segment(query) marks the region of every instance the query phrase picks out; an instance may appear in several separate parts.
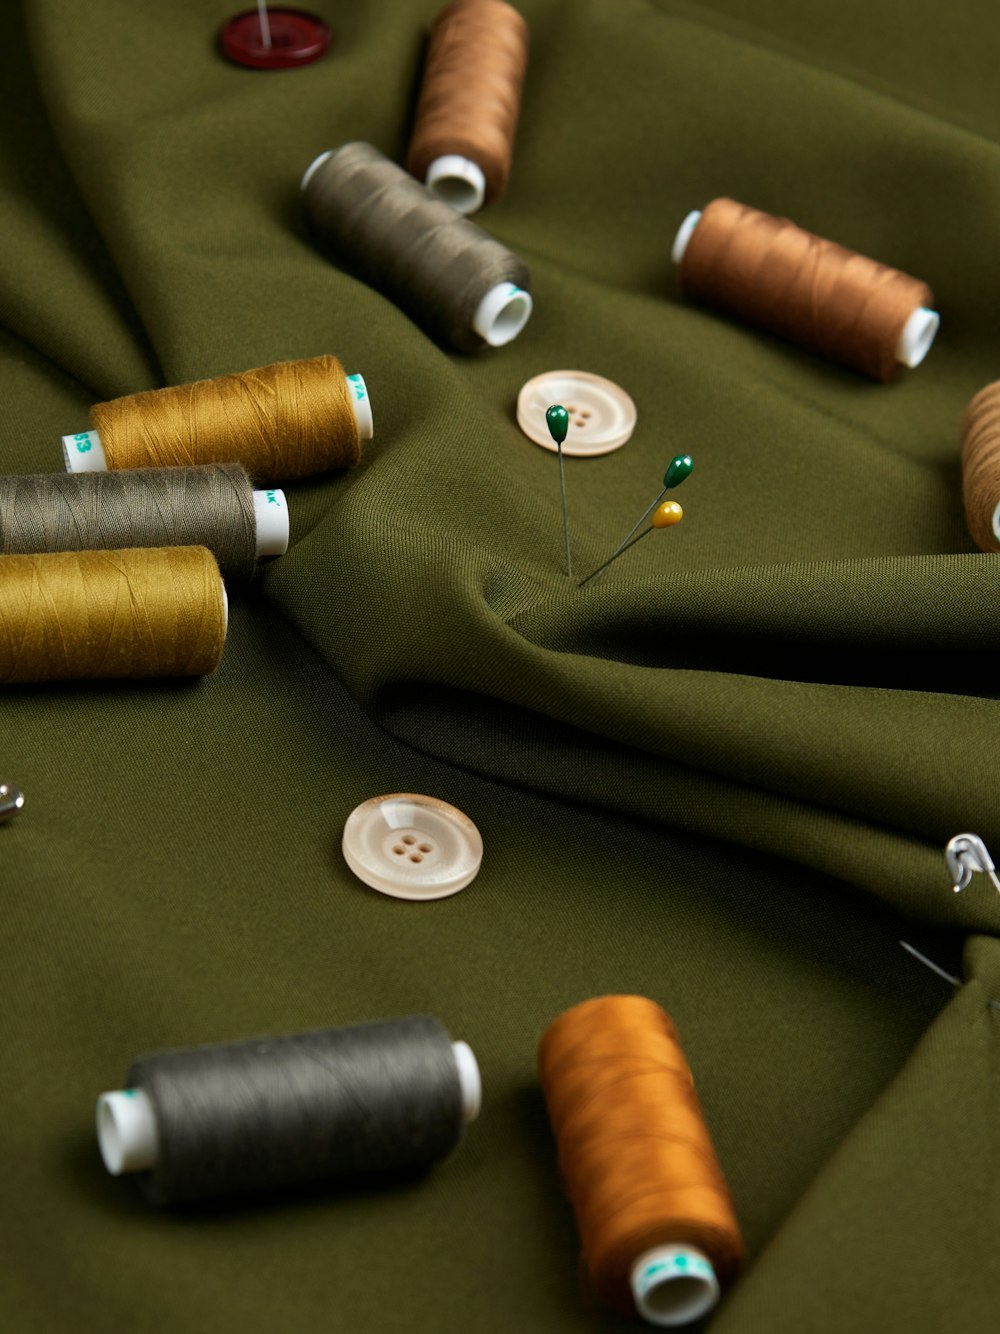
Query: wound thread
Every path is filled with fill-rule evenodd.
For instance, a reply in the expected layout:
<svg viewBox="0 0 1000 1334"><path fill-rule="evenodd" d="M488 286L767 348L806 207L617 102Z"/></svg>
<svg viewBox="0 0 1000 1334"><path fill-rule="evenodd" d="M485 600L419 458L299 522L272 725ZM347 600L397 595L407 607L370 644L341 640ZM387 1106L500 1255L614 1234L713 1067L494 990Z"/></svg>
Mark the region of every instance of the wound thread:
<svg viewBox="0 0 1000 1334"><path fill-rule="evenodd" d="M672 1022L660 1007L646 998L625 995L601 997L581 1003L558 1017L543 1035L537 1052L541 1082L558 1148L560 1172L578 1223L585 1266L599 1298L614 1311L636 1314L633 1270L638 1260L659 1248L695 1247L709 1260L721 1285L731 1281L742 1260L742 1241L728 1192L707 1131L691 1075ZM684 1316L684 1301L710 1295L670 1284L698 1276L697 1260L692 1256L671 1271L668 1264L658 1301L662 1313ZM653 1323L682 1323L680 1319L655 1319L657 1299L649 1294ZM653 1272L653 1290L660 1286Z"/></svg>
<svg viewBox="0 0 1000 1334"><path fill-rule="evenodd" d="M99 433L109 469L183 467L224 462L242 462L254 481L268 485L358 463L361 444L347 379L339 360L326 354L316 358L275 363L241 373L135 394L93 406L90 423Z"/></svg>
<svg viewBox="0 0 1000 1334"><path fill-rule="evenodd" d="M474 327L481 304L489 293L506 285L518 290L530 313L529 274L525 263L473 223L459 215L368 143L348 143L310 166L304 185L304 208L315 231L365 281L380 290L439 341L463 351L474 351L487 341ZM500 343L516 335L528 316L524 317L489 342Z"/></svg>
<svg viewBox="0 0 1000 1334"><path fill-rule="evenodd" d="M801 229L786 219L775 217L726 198L716 199L705 208L681 253L679 278L684 294L838 362L849 365L885 383L899 373L901 341L911 316L923 309L929 316L906 360L917 365L931 344L938 324L932 291L925 283Z"/></svg>
<svg viewBox="0 0 1000 1334"><path fill-rule="evenodd" d="M204 546L213 552L223 575L245 581L252 576L256 562L256 527L252 482L239 463L188 468L142 469L103 473L0 476L0 555L81 550L115 550L124 548Z"/></svg>
<svg viewBox="0 0 1000 1334"><path fill-rule="evenodd" d="M510 172L528 51L528 27L519 12L502 0L458 0L439 11L432 29L406 167L421 183L427 180L428 168L438 159L457 155L478 165L485 179L485 197L482 201L462 178L445 175L430 187L437 196L461 212L471 212L482 203L489 204L505 191Z"/></svg>
<svg viewBox="0 0 1000 1334"><path fill-rule="evenodd" d="M436 1018L415 1017L238 1043L164 1052L135 1060L127 1075L128 1088L147 1097L155 1120L155 1147L145 1155L151 1166L136 1177L150 1202L164 1204L424 1168L446 1157L459 1142L465 1118L459 1070L450 1037Z"/></svg>
<svg viewBox="0 0 1000 1334"><path fill-rule="evenodd" d="M203 547L49 553L0 556L0 684L73 679L203 675L213 671L221 658L227 628L224 589L215 558Z"/></svg>
<svg viewBox="0 0 1000 1334"><path fill-rule="evenodd" d="M962 468L963 498L970 535L981 550L992 553L1000 550L1000 438L1000 381L988 385L975 395L965 411L962 426Z"/></svg>

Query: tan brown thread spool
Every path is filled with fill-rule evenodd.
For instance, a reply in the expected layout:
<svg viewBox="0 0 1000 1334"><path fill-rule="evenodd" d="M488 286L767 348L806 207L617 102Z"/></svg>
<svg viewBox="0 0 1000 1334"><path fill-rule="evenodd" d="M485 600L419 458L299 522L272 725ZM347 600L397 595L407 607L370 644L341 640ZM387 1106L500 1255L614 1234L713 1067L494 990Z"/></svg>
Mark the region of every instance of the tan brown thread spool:
<svg viewBox="0 0 1000 1334"><path fill-rule="evenodd" d="M724 197L687 216L675 239L673 253L684 294L882 381L890 381L903 365L918 366L932 345L940 320L933 308L933 293L925 283L801 229L788 220L772 216Z"/></svg>
<svg viewBox="0 0 1000 1334"><path fill-rule="evenodd" d="M528 28L520 13L502 0L458 0L439 11L432 29L406 168L440 199L465 215L493 201L505 191L510 172L528 50Z"/></svg>
<svg viewBox="0 0 1000 1334"><path fill-rule="evenodd" d="M224 588L214 556L203 547L48 553L0 557L0 684L75 679L205 675L215 669L221 658L226 633L227 607Z"/></svg>
<svg viewBox="0 0 1000 1334"><path fill-rule="evenodd" d="M277 363L244 372L137 394L95 405L91 411L92 431L63 437L68 469L73 470L192 466L210 463L240 462L256 482L266 485L356 464L360 457L360 436L372 434L366 387L361 376L346 376L337 357L322 356L310 359Z"/></svg>
<svg viewBox="0 0 1000 1334"><path fill-rule="evenodd" d="M962 468L963 496L969 532L976 544L985 552L1000 552L1000 381L988 385L973 397L964 414L962 426Z"/></svg>

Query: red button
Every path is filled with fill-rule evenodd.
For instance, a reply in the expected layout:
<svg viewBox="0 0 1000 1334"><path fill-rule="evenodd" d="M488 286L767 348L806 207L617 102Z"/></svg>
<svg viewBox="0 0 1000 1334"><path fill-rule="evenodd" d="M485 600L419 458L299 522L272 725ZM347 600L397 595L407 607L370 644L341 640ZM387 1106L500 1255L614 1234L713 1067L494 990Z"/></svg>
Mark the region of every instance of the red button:
<svg viewBox="0 0 1000 1334"><path fill-rule="evenodd" d="M328 25L316 16L297 9L268 7L266 13L270 34L270 46L266 41L258 9L248 10L232 18L221 30L221 41L224 52L229 59L245 66L261 69L275 69L290 68L314 62L325 54L330 44L331 34Z"/></svg>

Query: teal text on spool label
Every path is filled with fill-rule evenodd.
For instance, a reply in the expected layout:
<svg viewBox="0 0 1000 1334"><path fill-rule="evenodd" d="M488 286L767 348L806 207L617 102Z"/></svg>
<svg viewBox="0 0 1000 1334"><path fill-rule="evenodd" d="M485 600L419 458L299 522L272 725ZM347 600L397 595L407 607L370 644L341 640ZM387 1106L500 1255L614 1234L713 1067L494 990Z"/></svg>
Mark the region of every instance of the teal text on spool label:
<svg viewBox="0 0 1000 1334"><path fill-rule="evenodd" d="M273 490L267 490L266 495L268 504L272 504L279 507L281 506L281 502L278 497L277 492Z"/></svg>
<svg viewBox="0 0 1000 1334"><path fill-rule="evenodd" d="M361 402L366 396L366 392L363 380L360 374L354 374L347 377L355 392L356 400Z"/></svg>
<svg viewBox="0 0 1000 1334"><path fill-rule="evenodd" d="M90 451L92 448L92 442L90 438L90 432L76 433L73 438L77 448L78 452L83 453Z"/></svg>

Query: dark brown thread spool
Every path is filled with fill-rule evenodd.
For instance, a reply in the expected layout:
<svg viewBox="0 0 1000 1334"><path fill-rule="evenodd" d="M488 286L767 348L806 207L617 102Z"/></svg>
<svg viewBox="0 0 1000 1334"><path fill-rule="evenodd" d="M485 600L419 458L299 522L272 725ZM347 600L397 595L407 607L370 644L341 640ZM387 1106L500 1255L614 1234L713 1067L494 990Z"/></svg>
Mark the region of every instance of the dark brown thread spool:
<svg viewBox="0 0 1000 1334"><path fill-rule="evenodd" d="M527 264L481 229L433 196L421 184L368 143L355 142L318 156L307 170L302 182L303 206L315 232L362 279L386 295L437 340L465 352L508 343L521 332L532 311Z"/></svg>
<svg viewBox="0 0 1000 1334"><path fill-rule="evenodd" d="M509 178L528 51L528 29L522 15L503 0L456 0L438 13L432 29L406 166L438 198L462 214L470 214L503 194Z"/></svg>
<svg viewBox="0 0 1000 1334"><path fill-rule="evenodd" d="M932 308L934 296L925 283L810 233L792 223L722 197L684 219L672 248L684 294L885 382L893 379L901 365L917 367L930 349L941 320Z"/></svg>
<svg viewBox="0 0 1000 1334"><path fill-rule="evenodd" d="M970 535L982 551L992 553L1000 551L1000 380L990 384L976 394L970 402L964 414L962 426L962 474L964 506Z"/></svg>
<svg viewBox="0 0 1000 1334"><path fill-rule="evenodd" d="M97 1135L104 1163L111 1174L133 1173L150 1202L163 1204L423 1168L444 1158L458 1143L465 1125L478 1115L481 1090L477 1061L466 1043L454 1042L436 1018L414 1017L237 1043L161 1052L135 1060L127 1073L127 1088L100 1095L97 1105Z"/></svg>

